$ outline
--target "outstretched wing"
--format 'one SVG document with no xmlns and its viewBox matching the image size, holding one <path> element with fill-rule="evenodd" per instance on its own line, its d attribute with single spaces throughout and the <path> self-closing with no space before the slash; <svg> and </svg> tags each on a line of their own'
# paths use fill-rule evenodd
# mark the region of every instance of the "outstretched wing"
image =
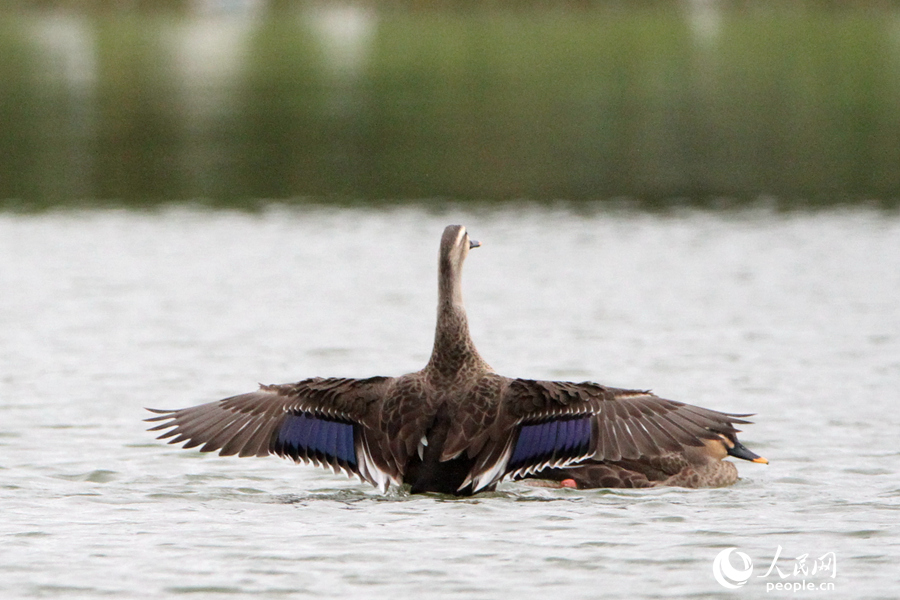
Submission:
<svg viewBox="0 0 900 600">
<path fill-rule="evenodd" d="M 510 432 L 503 444 L 498 444 L 475 465 L 470 476 L 476 490 L 504 477 L 522 477 L 549 467 L 560 467 L 588 459 L 612 461 L 656 456 L 683 451 L 686 447 L 703 445 L 703 439 L 716 439 L 718 434 L 732 435 L 737 432 L 733 424 L 749 423 L 741 418 L 748 416 L 724 413 L 661 398 L 649 392 L 611 388 L 590 382 L 578 383 L 511 379 L 503 392 L 497 426 Z"/>
<path fill-rule="evenodd" d="M 171 438 L 169 444 L 185 442 L 184 448 L 200 447 L 201 452 L 219 451 L 219 455 L 260 456 L 275 454 L 353 474 L 384 490 L 390 481 L 399 478 L 397 467 L 379 459 L 381 452 L 371 450 L 383 444 L 377 429 L 381 401 L 392 380 L 383 376 L 365 379 L 329 378 L 312 378 L 293 384 L 262 386 L 256 391 L 193 407 L 177 410 L 148 409 L 159 415 L 146 420 L 159 423 L 149 431 L 164 431 L 158 439 Z"/>
</svg>

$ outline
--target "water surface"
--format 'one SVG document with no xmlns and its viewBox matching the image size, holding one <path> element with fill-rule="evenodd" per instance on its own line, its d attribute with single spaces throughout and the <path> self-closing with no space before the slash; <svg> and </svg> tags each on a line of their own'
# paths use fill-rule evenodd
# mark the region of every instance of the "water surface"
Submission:
<svg viewBox="0 0 900 600">
<path fill-rule="evenodd" d="M 900 372 L 900 222 L 895 215 L 862 210 L 815 213 L 687 212 L 664 215 L 511 206 L 503 209 L 390 210 L 270 209 L 254 214 L 172 208 L 156 212 L 94 211 L 0 216 L 0 503 L 0 593 L 5 597 L 261 597 L 712 598 L 728 593 L 712 576 L 713 559 L 731 546 L 752 558 L 752 577 L 735 597 L 768 597 L 766 583 L 834 583 L 834 590 L 779 593 L 814 597 L 892 598 L 900 559 L 897 394 Z M 483 245 L 468 260 L 463 282 L 473 334 L 481 352 L 499 372 L 512 376 L 602 381 L 726 411 L 758 413 L 741 438 L 771 465 L 739 464 L 742 480 L 732 488 L 709 490 L 584 491 L 535 489 L 507 482 L 497 492 L 460 500 L 379 492 L 352 479 L 275 459 L 220 458 L 166 446 L 144 431 L 145 406 L 176 408 L 313 375 L 394 375 L 418 369 L 428 358 L 433 330 L 437 245 L 443 225 L 461 221 Z M 810 573 L 816 559 L 834 552 L 837 574 Z M 780 546 L 780 571 L 767 571 Z"/>
</svg>

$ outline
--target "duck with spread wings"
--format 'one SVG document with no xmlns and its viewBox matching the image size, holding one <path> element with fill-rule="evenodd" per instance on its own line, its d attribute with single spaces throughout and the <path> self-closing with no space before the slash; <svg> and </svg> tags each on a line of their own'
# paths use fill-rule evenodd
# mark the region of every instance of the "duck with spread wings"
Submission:
<svg viewBox="0 0 900 600">
<path fill-rule="evenodd" d="M 727 485 L 738 478 L 733 465 L 718 460 L 727 455 L 765 463 L 737 441 L 735 424 L 748 423 L 739 416 L 660 398 L 646 391 L 617 389 L 596 384 L 515 379 L 498 375 L 479 355 L 470 337 L 461 291 L 462 266 L 470 250 L 479 246 L 460 225 L 450 225 L 443 232 L 439 255 L 439 294 L 436 334 L 431 358 L 423 370 L 397 377 L 343 378 L 311 378 L 296 383 L 260 386 L 260 390 L 177 411 L 152 409 L 160 439 L 209 452 L 218 450 L 221 455 L 264 456 L 272 454 L 345 472 L 384 490 L 391 484 L 408 485 L 412 493 L 434 492 L 462 496 L 493 489 L 503 479 L 536 478 L 566 487 L 647 487 L 653 485 Z"/>
</svg>

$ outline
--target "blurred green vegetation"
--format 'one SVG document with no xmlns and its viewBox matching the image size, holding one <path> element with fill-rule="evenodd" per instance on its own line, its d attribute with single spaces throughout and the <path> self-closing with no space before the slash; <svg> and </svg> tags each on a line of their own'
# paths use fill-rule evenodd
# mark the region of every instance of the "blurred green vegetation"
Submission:
<svg viewBox="0 0 900 600">
<path fill-rule="evenodd" d="M 788 205 L 826 205 L 859 201 L 897 207 L 900 197 L 900 7 L 896 3 L 698 2 L 606 2 L 501 4 L 419 3 L 313 4 L 275 3 L 234 14 L 187 1 L 113 11 L 104 3 L 22 2 L 0 15 L 0 204 L 23 209 L 76 203 L 138 205 L 184 200 L 234 206 L 266 200 L 360 201 L 438 199 L 600 200 L 623 197 L 646 203 L 752 201 L 764 196 Z"/>
</svg>

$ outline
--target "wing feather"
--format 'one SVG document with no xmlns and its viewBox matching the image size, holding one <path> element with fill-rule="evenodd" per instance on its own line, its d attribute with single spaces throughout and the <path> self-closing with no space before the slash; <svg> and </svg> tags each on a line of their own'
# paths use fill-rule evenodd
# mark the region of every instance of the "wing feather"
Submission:
<svg viewBox="0 0 900 600">
<path fill-rule="evenodd" d="M 170 444 L 184 443 L 184 448 L 200 447 L 201 452 L 219 451 L 219 455 L 261 456 L 275 454 L 353 474 L 380 487 L 385 487 L 387 482 L 398 477 L 397 466 L 384 461 L 377 462 L 371 457 L 378 453 L 368 446 L 369 436 L 364 435 L 364 431 L 378 426 L 379 404 L 391 382 L 390 378 L 377 377 L 368 379 L 314 378 L 292 384 L 262 386 L 256 391 L 193 407 L 177 410 L 148 409 L 157 414 L 146 421 L 159 423 L 149 429 L 161 432 L 158 439 L 169 439 Z"/>
<path fill-rule="evenodd" d="M 551 457 L 556 464 L 565 464 L 564 455 L 578 443 L 580 427 L 572 417 L 587 415 L 591 417 L 590 457 L 594 460 L 614 461 L 659 456 L 702 445 L 704 440 L 736 432 L 734 424 L 747 422 L 742 419 L 750 415 L 724 413 L 662 398 L 646 391 L 617 389 L 590 382 L 578 383 L 514 379 L 506 388 L 503 398 L 506 418 L 513 423 L 515 439 L 507 471 L 521 473 L 532 468 L 523 464 L 527 459 L 541 464 L 548 461 L 548 449 L 552 448 Z M 531 430 L 534 422 L 559 421 L 561 425 Z"/>
</svg>

